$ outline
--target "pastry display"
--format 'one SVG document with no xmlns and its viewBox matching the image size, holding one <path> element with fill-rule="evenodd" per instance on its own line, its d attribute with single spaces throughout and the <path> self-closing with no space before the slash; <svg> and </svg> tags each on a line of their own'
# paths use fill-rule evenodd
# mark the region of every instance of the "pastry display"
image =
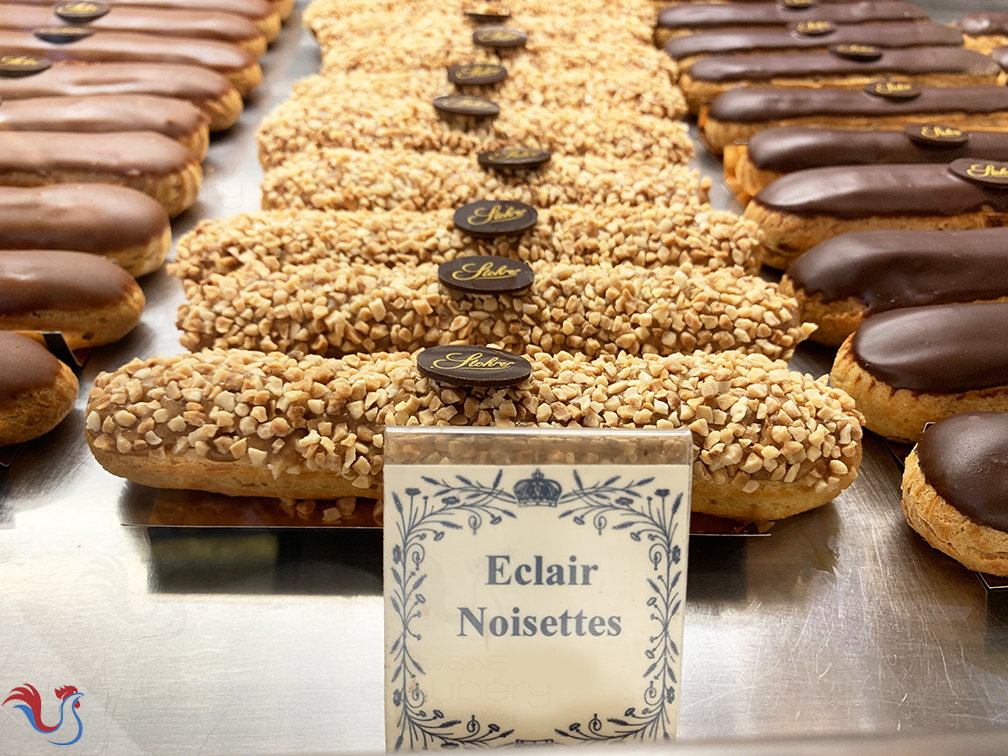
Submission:
<svg viewBox="0 0 1008 756">
<path fill-rule="evenodd" d="M 1008 11 L 995 12 L 989 11 L 967 14 L 954 27 L 964 35 L 966 47 L 988 53 L 998 47 L 1008 45 Z"/>
<path fill-rule="evenodd" d="M 144 192 L 162 205 L 170 216 L 174 217 L 193 205 L 196 201 L 202 181 L 202 171 L 198 158 L 183 145 L 161 134 L 150 132 L 110 133 L 106 134 L 27 132 L 0 132 L 0 186 L 39 186 L 62 183 L 98 183 L 125 186 Z"/>
<path fill-rule="evenodd" d="M 867 428 L 889 439 L 915 442 L 927 424 L 963 412 L 1005 410 L 1008 394 L 1008 302 L 960 303 L 896 309 L 870 316 L 840 347 L 830 377 L 831 385 L 848 393 L 864 415 Z"/>
<path fill-rule="evenodd" d="M 871 231 L 842 234 L 820 243 L 803 254 L 789 266 L 781 284 L 781 293 L 795 297 L 800 306 L 801 320 L 817 325 L 810 338 L 820 343 L 837 346 L 858 328 L 867 316 L 892 309 L 942 303 L 1008 300 L 1008 227 L 960 231 Z"/>
<path fill-rule="evenodd" d="M 27 251 L 0 251 L 0 331 L 58 331 L 62 333 L 69 347 L 74 350 L 113 343 L 129 333 L 139 322 L 145 303 L 144 293 L 133 277 L 120 266 L 100 256 L 76 252 L 31 250 Z"/>
<path fill-rule="evenodd" d="M 157 201 L 134 189 L 100 184 L 57 184 L 38 188 L 0 187 L 0 250 L 52 249 L 78 251 L 101 255 L 114 260 L 133 276 L 140 276 L 155 270 L 162 264 L 171 246 L 171 230 L 167 213 Z"/>
<path fill-rule="evenodd" d="M 1008 467 L 1008 412 L 975 412 L 955 415 L 928 428 L 922 435 L 916 447 L 907 458 L 902 483 L 902 508 L 909 525 L 932 546 L 972 570 L 1008 577 Z"/>
<path fill-rule="evenodd" d="M 582 355 L 531 354 L 531 378 L 514 388 L 476 389 L 441 386 L 420 375 L 410 354 L 352 355 L 339 360 L 216 349 L 195 354 L 137 360 L 96 378 L 86 409 L 86 438 L 98 462 L 110 472 L 148 486 L 209 490 L 230 495 L 259 495 L 298 498 L 381 495 L 383 428 L 388 424 L 502 426 L 691 427 L 695 442 L 693 509 L 745 521 L 775 520 L 817 507 L 832 499 L 856 477 L 861 455 L 861 419 L 848 395 L 763 356 L 736 353 L 633 357 L 623 354 L 590 359 Z"/>
<path fill-rule="evenodd" d="M 783 269 L 808 249 L 836 235 L 849 232 L 887 229 L 914 230 L 954 230 L 983 228 L 1008 224 L 1008 190 L 998 187 L 996 175 L 991 183 L 983 183 L 972 176 L 983 177 L 999 170 L 999 164 L 965 158 L 950 164 L 876 165 L 813 169 L 787 174 L 760 191 L 747 206 L 744 217 L 755 222 L 764 233 L 760 259 L 764 264 Z"/>
<path fill-rule="evenodd" d="M 880 82 L 864 90 L 830 89 L 808 89 L 792 87 L 737 88 L 720 95 L 706 108 L 702 109 L 699 121 L 706 147 L 720 155 L 726 146 L 748 139 L 761 131 L 775 126 L 796 125 L 848 129 L 899 129 L 911 123 L 937 123 L 965 130 L 1008 130 L 1008 87 L 933 87 L 909 88 L 890 82 Z"/>
<path fill-rule="evenodd" d="M 38 438 L 56 427 L 72 410 L 78 394 L 78 380 L 70 369 L 51 354 L 45 347 L 22 335 L 0 331 L 0 447 Z"/>
</svg>

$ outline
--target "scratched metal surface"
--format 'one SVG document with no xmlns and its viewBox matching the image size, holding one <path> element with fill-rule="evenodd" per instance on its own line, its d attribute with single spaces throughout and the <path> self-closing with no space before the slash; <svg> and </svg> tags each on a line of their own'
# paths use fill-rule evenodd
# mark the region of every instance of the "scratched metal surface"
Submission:
<svg viewBox="0 0 1008 756">
<path fill-rule="evenodd" d="M 53 435 L 23 450 L 5 480 L 0 475 L 0 695 L 27 681 L 44 692 L 68 683 L 83 691 L 81 752 L 198 754 L 374 751 L 382 748 L 381 536 L 376 531 L 140 529 L 120 525 L 125 487 L 98 468 L 81 441 L 86 390 L 98 370 L 114 368 L 131 357 L 180 351 L 172 324 L 182 287 L 161 272 L 142 281 L 149 301 L 142 325 L 124 344 L 95 354 L 85 369 L 77 410 Z M 691 557 L 679 736 L 685 739 L 850 733 L 962 731 L 1008 724 L 1008 610 L 989 600 L 977 577 L 927 547 L 907 529 L 899 510 L 899 467 L 876 437 L 867 436 L 861 477 L 831 505 L 778 525 L 769 539 L 694 539 Z M 266 59 L 267 81 L 236 129 L 212 144 L 201 203 L 175 224 L 179 234 L 199 219 L 257 208 L 261 173 L 255 160 L 254 125 L 288 93 L 291 83 L 317 68 L 317 51 L 295 15 Z M 5 705 L 0 712 L 0 753 L 50 753 L 53 749 Z M 829 371 L 830 350 L 803 346 L 793 366 L 819 375 Z M 969 10 L 1003 6 L 1003 2 L 950 2 L 925 4 L 943 22 Z M 715 176 L 718 164 L 701 156 L 696 165 Z M 718 186 L 714 202 L 727 206 L 727 194 Z"/>
</svg>

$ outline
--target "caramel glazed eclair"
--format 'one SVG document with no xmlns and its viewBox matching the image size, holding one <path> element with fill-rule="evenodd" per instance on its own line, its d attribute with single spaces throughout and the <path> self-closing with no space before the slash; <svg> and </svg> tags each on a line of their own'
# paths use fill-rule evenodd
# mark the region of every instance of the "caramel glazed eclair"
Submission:
<svg viewBox="0 0 1008 756">
<path fill-rule="evenodd" d="M 55 428 L 72 410 L 78 393 L 78 380 L 69 367 L 58 360 L 44 347 L 26 336 L 0 331 L 0 447 L 37 438 Z"/>
<path fill-rule="evenodd" d="M 843 234 L 824 241 L 806 252 L 790 265 L 781 281 L 780 292 L 798 300 L 802 319 L 818 326 L 810 337 L 817 342 L 838 347 L 869 315 L 893 309 L 933 304 L 1004 300 L 1008 299 L 1008 227 L 961 231 L 872 231 Z"/>
<path fill-rule="evenodd" d="M 132 276 L 120 266 L 100 256 L 77 252 L 34 250 L 20 251 L 0 251 L 0 330 L 35 331 L 61 331 L 71 350 L 75 350 L 113 343 L 129 333 L 139 322 L 145 303 L 143 291 Z"/>
<path fill-rule="evenodd" d="M 964 413 L 939 422 L 927 429 L 907 459 L 902 482 L 902 508 L 909 525 L 932 546 L 972 570 L 1008 577 L 1008 427 L 1008 413 Z"/>
<path fill-rule="evenodd" d="M 31 132 L 0 132 L 0 185 L 26 187 L 62 183 L 96 183 L 126 186 L 143 192 L 161 204 L 172 218 L 196 203 L 202 180 L 202 170 L 198 159 L 185 146 L 160 134 L 149 132 L 90 134 Z"/>
<path fill-rule="evenodd" d="M 202 222 L 179 240 L 169 272 L 185 280 L 203 281 L 216 273 L 225 274 L 258 262 L 273 270 L 339 258 L 342 262 L 390 266 L 428 262 L 440 263 L 471 254 L 495 255 L 532 262 L 593 264 L 630 262 L 642 269 L 687 264 L 710 269 L 739 266 L 749 275 L 757 272 L 758 228 L 731 215 L 699 205 L 678 210 L 661 207 L 621 205 L 582 208 L 559 204 L 539 212 L 538 225 L 520 236 L 477 239 L 454 227 L 452 211 L 330 213 L 314 211 L 257 212 Z"/>
<path fill-rule="evenodd" d="M 861 418 L 849 396 L 765 356 L 736 353 L 633 357 L 623 354 L 590 359 L 582 355 L 532 355 L 531 377 L 517 387 L 488 389 L 443 387 L 417 374 L 414 358 L 404 353 L 352 355 L 339 360 L 216 349 L 196 354 L 138 360 L 96 378 L 86 410 L 86 437 L 96 459 L 107 471 L 147 486 L 209 490 L 225 494 L 329 499 L 347 495 L 381 497 L 383 430 L 386 425 L 435 425 L 659 428 L 690 427 L 695 441 L 692 508 L 699 511 L 745 521 L 768 521 L 792 515 L 827 503 L 855 479 L 861 458 Z"/>
<path fill-rule="evenodd" d="M 786 175 L 759 192 L 747 206 L 744 217 L 759 225 L 764 235 L 760 253 L 763 264 L 783 269 L 811 247 L 842 233 L 873 230 L 962 230 L 1008 225 L 1008 190 L 987 185 L 958 174 L 952 170 L 965 163 L 966 172 L 975 164 L 982 175 L 989 162 L 966 158 L 950 164 L 851 166 L 805 170 Z"/>
<path fill-rule="evenodd" d="M 102 255 L 116 261 L 134 277 L 155 271 L 163 262 L 171 246 L 171 229 L 167 213 L 159 203 L 136 189 L 102 184 L 58 184 L 36 188 L 0 187 L 0 250 L 50 249 L 78 251 Z"/>
<path fill-rule="evenodd" d="M 935 305 L 891 310 L 868 317 L 856 333 L 846 339 L 838 351 L 830 378 L 832 385 L 850 394 L 865 417 L 865 426 L 888 439 L 914 442 L 924 430 L 925 425 L 962 412 L 983 411 L 1006 411 L 1008 400 L 1008 302 L 984 302 Z"/>
<path fill-rule="evenodd" d="M 136 95 L 152 95 L 188 100 L 207 114 L 211 131 L 224 130 L 234 124 L 241 114 L 243 107 L 241 95 L 226 77 L 208 69 L 196 66 L 168 64 L 109 63 L 61 64 L 18 78 L 0 78 L 0 101 L 60 96 L 129 94 Z"/>
<path fill-rule="evenodd" d="M 745 141 L 761 131 L 777 126 L 802 126 L 850 129 L 899 129 L 911 123 L 938 123 L 958 129 L 1008 131 L 1008 87 L 922 87 L 915 97 L 903 97 L 898 91 L 887 95 L 885 82 L 880 82 L 880 86 L 871 90 L 821 89 L 786 87 L 736 88 L 718 96 L 708 108 L 702 108 L 698 121 L 706 147 L 717 154 L 723 152 L 726 146 Z"/>
</svg>

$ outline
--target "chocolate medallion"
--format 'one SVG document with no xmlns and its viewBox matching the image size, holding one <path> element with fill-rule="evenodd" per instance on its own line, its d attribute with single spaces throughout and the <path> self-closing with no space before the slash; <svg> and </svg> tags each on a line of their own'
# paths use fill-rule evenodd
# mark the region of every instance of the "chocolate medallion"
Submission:
<svg viewBox="0 0 1008 756">
<path fill-rule="evenodd" d="M 455 227 L 474 236 L 487 237 L 519 234 L 533 227 L 537 221 L 538 213 L 532 206 L 516 201 L 481 200 L 464 205 L 456 210 L 453 217 Z"/>
<path fill-rule="evenodd" d="M 528 379 L 531 373 L 531 365 L 524 357 L 493 348 L 461 345 L 457 346 L 438 346 L 425 349 L 417 354 L 417 366 L 421 375 L 444 384 L 465 387 L 493 388 L 517 385 Z"/>
<path fill-rule="evenodd" d="M 792 33 L 802 36 L 810 36 L 814 37 L 823 36 L 834 33 L 836 29 L 836 25 L 832 22 L 827 20 L 817 20 L 813 21 L 803 21 L 793 25 L 791 28 Z"/>
<path fill-rule="evenodd" d="M 904 133 L 911 141 L 925 146 L 946 147 L 962 146 L 969 142 L 969 136 L 965 131 L 951 127 L 937 124 L 909 124 L 904 129 Z"/>
<path fill-rule="evenodd" d="M 831 54 L 846 59 L 859 62 L 872 62 L 880 59 L 883 54 L 882 49 L 876 46 L 872 45 L 853 43 L 845 43 L 843 44 L 832 45 L 827 48 Z"/>
<path fill-rule="evenodd" d="M 98 19 L 109 13 L 110 7 L 107 3 L 88 0 L 73 0 L 55 5 L 54 14 L 61 19 L 70 23 L 87 23 Z"/>
<path fill-rule="evenodd" d="M 477 29 L 473 34 L 473 42 L 479 45 L 495 48 L 513 48 L 524 47 L 527 42 L 527 34 L 521 31 L 499 27 Z"/>
<path fill-rule="evenodd" d="M 1 55 L 0 60 L 0 78 L 20 78 L 36 74 L 46 70 L 51 67 L 51 62 L 47 59 L 39 57 L 23 55 Z"/>
<path fill-rule="evenodd" d="M 462 257 L 441 264 L 438 269 L 439 282 L 449 289 L 462 294 L 479 295 L 515 294 L 527 290 L 534 280 L 532 268 L 525 262 L 498 256 L 482 256 Z"/>
<path fill-rule="evenodd" d="M 69 44 L 80 40 L 89 37 L 94 34 L 94 30 L 75 26 L 54 26 L 34 30 L 33 35 L 40 39 L 55 44 Z"/>
<path fill-rule="evenodd" d="M 949 165 L 949 169 L 955 174 L 965 179 L 994 188 L 1003 189 L 1008 188 L 1008 162 L 986 160 L 970 158 L 962 158 L 954 161 Z"/>
<path fill-rule="evenodd" d="M 450 82 L 460 85 L 487 85 L 497 83 L 504 80 L 507 76 L 507 69 L 496 64 L 476 63 L 453 65 L 448 71 L 448 78 Z"/>
<path fill-rule="evenodd" d="M 913 99 L 919 96 L 922 92 L 921 88 L 915 84 L 908 82 L 882 81 L 876 81 L 865 85 L 864 90 L 869 94 L 892 100 L 906 100 Z"/>
<path fill-rule="evenodd" d="M 507 147 L 497 150 L 480 153 L 477 158 L 479 165 L 484 168 L 511 169 L 535 169 L 551 160 L 551 153 L 546 150 L 522 147 Z"/>
<path fill-rule="evenodd" d="M 500 23 L 508 20 L 512 15 L 508 12 L 503 10 L 499 13 L 485 12 L 465 11 L 466 16 L 476 23 Z"/>
<path fill-rule="evenodd" d="M 433 100 L 433 104 L 436 109 L 444 113 L 485 117 L 497 115 L 500 111 L 499 105 L 487 99 L 468 95 L 447 95 L 449 96 L 438 97 Z"/>
<path fill-rule="evenodd" d="M 818 4 L 818 0 L 781 0 L 780 5 L 791 10 L 803 10 L 812 8 Z"/>
</svg>

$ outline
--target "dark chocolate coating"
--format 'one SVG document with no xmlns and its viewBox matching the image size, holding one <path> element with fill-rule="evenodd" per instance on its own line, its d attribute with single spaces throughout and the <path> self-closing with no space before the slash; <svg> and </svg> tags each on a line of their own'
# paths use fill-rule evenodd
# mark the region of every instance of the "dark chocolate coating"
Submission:
<svg viewBox="0 0 1008 756">
<path fill-rule="evenodd" d="M 740 87 L 724 93 L 715 98 L 709 110 L 709 118 L 724 122 L 755 123 L 813 116 L 821 116 L 841 118 L 858 117 L 896 116 L 902 114 L 935 114 L 935 120 L 939 122 L 941 113 L 987 114 L 1008 111 L 1008 87 L 984 86 L 947 88 L 937 87 L 922 87 L 922 94 L 916 98 L 894 100 L 872 95 L 860 89 L 777 87 Z"/>
<path fill-rule="evenodd" d="M 995 49 L 991 52 L 990 56 L 1003 70 L 1008 71 L 1008 46 Z"/>
<path fill-rule="evenodd" d="M 839 26 L 829 33 L 815 36 L 798 34 L 788 29 L 768 28 L 743 28 L 731 30 L 704 32 L 671 38 L 664 46 L 665 52 L 676 60 L 697 55 L 710 55 L 759 51 L 825 48 L 832 44 L 857 43 L 889 48 L 905 48 L 925 46 L 961 46 L 963 41 L 962 35 L 954 29 L 945 26 L 929 23 L 892 22 Z"/>
<path fill-rule="evenodd" d="M 866 76 L 881 78 L 893 74 L 912 76 L 925 76 L 931 74 L 955 74 L 975 76 L 995 76 L 1002 72 L 1000 66 L 988 56 L 972 50 L 952 47 L 921 47 L 902 49 L 884 49 L 880 58 L 873 61 L 853 60 L 826 52 L 762 53 L 711 56 L 694 63 L 687 71 L 693 80 L 713 82 L 764 81 L 779 78 Z"/>
<path fill-rule="evenodd" d="M 890 310 L 867 318 L 852 339 L 852 355 L 859 365 L 878 380 L 896 389 L 939 394 L 950 394 L 1008 386 L 1008 303 L 947 304 Z"/>
<path fill-rule="evenodd" d="M 772 210 L 803 216 L 821 215 L 838 218 L 851 219 L 875 216 L 950 216 L 981 211 L 988 205 L 995 212 L 1008 213 L 1008 190 L 993 188 L 958 177 L 944 164 L 914 164 L 910 165 L 879 165 L 820 168 L 794 172 L 777 179 L 758 193 L 753 201 Z"/>
<path fill-rule="evenodd" d="M 987 11 L 968 14 L 955 25 L 962 33 L 972 36 L 983 36 L 1008 34 L 1008 12 L 996 12 Z"/>
<path fill-rule="evenodd" d="M 140 191 L 128 188 L 101 184 L 58 184 L 34 188 L 0 187 L 0 249 L 65 249 L 99 254 L 146 244 L 161 236 L 169 226 L 168 214 L 159 203 Z"/>
<path fill-rule="evenodd" d="M 919 464 L 925 480 L 945 502 L 975 523 L 1002 531 L 1008 531 L 1008 413 L 992 412 L 978 412 L 956 415 L 936 423 L 925 431 L 918 442 L 916 451 Z"/>
<path fill-rule="evenodd" d="M 18 399 L 28 393 L 53 386 L 61 372 L 61 364 L 47 349 L 31 339 L 14 333 L 0 331 L 0 409 L 9 410 L 15 408 Z"/>
<path fill-rule="evenodd" d="M 807 9 L 790 9 L 776 3 L 759 3 L 680 5 L 663 9 L 658 16 L 658 26 L 665 28 L 709 28 L 727 26 L 782 26 L 803 21 L 827 20 L 840 24 L 857 24 L 875 21 L 928 21 L 928 16 L 922 9 L 901 0 L 881 0 L 877 2 L 858 2 L 843 4 L 820 4 Z"/>
<path fill-rule="evenodd" d="M 770 128 L 751 137 L 747 147 L 749 159 L 758 169 L 784 173 L 813 168 L 848 165 L 931 163 L 948 163 L 961 157 L 981 157 L 993 160 L 1008 161 L 1008 132 L 969 131 L 970 142 L 957 146 L 926 146 L 913 141 L 901 131 L 863 131 L 790 126 Z"/>
<path fill-rule="evenodd" d="M 84 97 L 48 97 L 0 102 L 0 131 L 31 131 L 101 133 L 131 131 L 150 131 L 157 132 L 178 140 L 188 139 L 207 124 L 208 118 L 198 107 L 185 100 L 144 95 L 96 95 Z"/>
<path fill-rule="evenodd" d="M 274 12 L 272 4 L 266 0 L 112 0 L 109 4 L 117 8 L 124 7 L 169 9 L 192 11 L 228 13 L 254 19 L 261 19 L 269 17 Z M 52 8 L 55 3 L 51 0 L 20 0 L 19 4 L 46 6 Z"/>
<path fill-rule="evenodd" d="M 0 317 L 21 317 L 32 312 L 52 310 L 76 311 L 109 307 L 125 300 L 137 286 L 133 277 L 117 264 L 101 256 L 79 252 L 32 250 L 28 251 L 0 251 Z"/>
<path fill-rule="evenodd" d="M 0 132 L 0 175 L 9 172 L 33 175 L 48 183 L 59 183 L 61 173 L 69 171 L 119 174 L 127 177 L 140 175 L 154 178 L 166 176 L 182 171 L 196 160 L 189 149 L 171 138 L 153 132 L 134 132 L 106 134 L 91 134 L 32 132 Z"/>
<path fill-rule="evenodd" d="M 1008 227 L 960 231 L 873 231 L 842 234 L 812 247 L 789 266 L 787 274 L 797 287 L 809 294 L 820 293 L 824 302 L 834 302 L 853 297 L 865 305 L 868 314 L 899 308 L 954 302 L 1008 298 Z"/>
</svg>

